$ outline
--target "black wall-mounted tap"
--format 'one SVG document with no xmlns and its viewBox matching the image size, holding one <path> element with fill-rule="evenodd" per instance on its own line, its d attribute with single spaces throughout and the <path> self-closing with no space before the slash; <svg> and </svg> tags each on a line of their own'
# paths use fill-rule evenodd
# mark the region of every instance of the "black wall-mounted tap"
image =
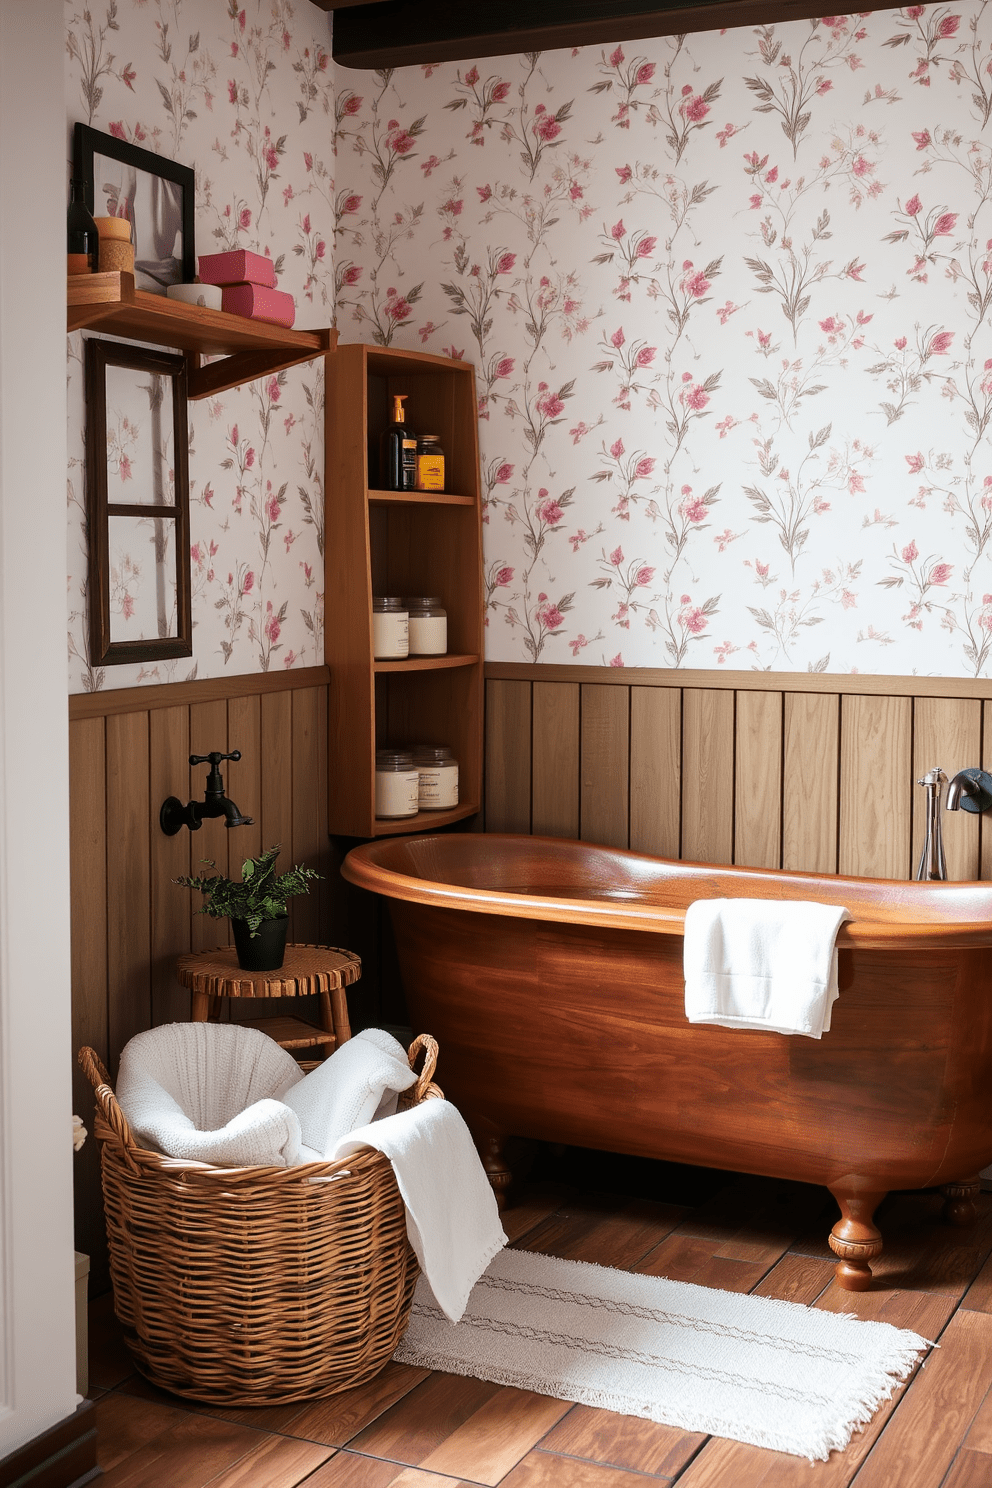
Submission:
<svg viewBox="0 0 992 1488">
<path fill-rule="evenodd" d="M 166 799 L 160 810 L 160 826 L 165 835 L 175 835 L 186 825 L 191 831 L 200 829 L 203 819 L 225 816 L 227 828 L 253 824 L 253 818 L 242 815 L 236 804 L 225 796 L 223 779 L 219 769 L 220 762 L 224 760 L 240 761 L 241 752 L 236 750 L 228 754 L 213 752 L 203 756 L 193 755 L 189 757 L 190 766 L 208 762 L 211 767 L 207 778 L 203 802 L 191 801 L 184 806 L 178 797 L 172 796 Z"/>
</svg>

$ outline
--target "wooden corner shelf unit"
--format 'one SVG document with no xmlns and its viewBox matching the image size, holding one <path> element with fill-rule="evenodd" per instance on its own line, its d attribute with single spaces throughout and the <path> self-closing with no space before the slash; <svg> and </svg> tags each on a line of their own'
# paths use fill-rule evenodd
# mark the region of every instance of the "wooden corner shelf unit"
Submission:
<svg viewBox="0 0 992 1488">
<path fill-rule="evenodd" d="M 328 827 L 332 834 L 367 838 L 433 830 L 478 812 L 482 789 L 483 625 L 480 476 L 474 368 L 468 363 L 421 353 L 352 344 L 339 345 L 327 364 L 326 428 L 325 649 L 330 672 Z M 459 763 L 459 806 L 396 820 L 376 820 L 374 802 L 376 747 L 418 745 L 449 745 Z M 412 430 L 439 434 L 446 456 L 446 493 L 386 491 L 376 488 L 379 433 L 386 427 L 393 394 L 408 394 L 407 419 Z M 372 595 L 440 595 L 448 617 L 448 655 L 376 662 L 372 644 Z"/>
<path fill-rule="evenodd" d="M 292 330 L 137 290 L 133 275 L 122 272 L 104 272 L 67 278 L 67 331 L 91 329 L 119 337 L 182 350 L 186 356 L 189 399 L 196 401 L 326 354 L 334 349 L 338 335 L 334 329 Z M 225 358 L 201 367 L 201 356 Z"/>
</svg>

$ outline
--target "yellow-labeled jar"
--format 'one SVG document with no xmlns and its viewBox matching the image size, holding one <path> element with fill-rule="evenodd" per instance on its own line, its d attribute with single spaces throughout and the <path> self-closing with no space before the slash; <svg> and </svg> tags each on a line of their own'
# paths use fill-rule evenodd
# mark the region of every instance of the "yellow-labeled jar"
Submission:
<svg viewBox="0 0 992 1488">
<path fill-rule="evenodd" d="M 422 491 L 434 491 L 443 492 L 445 488 L 445 456 L 438 434 L 424 434 L 418 437 L 416 463 L 416 489 Z"/>
</svg>

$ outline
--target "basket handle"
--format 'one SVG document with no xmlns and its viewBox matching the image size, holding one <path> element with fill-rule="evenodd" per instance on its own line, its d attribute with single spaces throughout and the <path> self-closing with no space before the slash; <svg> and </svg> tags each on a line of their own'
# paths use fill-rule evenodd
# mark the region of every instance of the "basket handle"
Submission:
<svg viewBox="0 0 992 1488">
<path fill-rule="evenodd" d="M 408 1061 L 411 1069 L 415 1069 L 418 1056 L 423 1052 L 424 1057 L 423 1066 L 413 1093 L 415 1103 L 418 1104 L 425 1099 L 432 1082 L 436 1067 L 438 1054 L 438 1044 L 432 1036 L 423 1033 L 415 1039 L 408 1050 Z"/>
<path fill-rule="evenodd" d="M 109 1074 L 96 1052 L 85 1045 L 78 1053 L 78 1062 L 93 1086 L 97 1103 L 104 1118 L 120 1143 L 125 1161 L 133 1173 L 138 1174 L 141 1170 L 133 1155 L 137 1148 L 128 1122 L 109 1083 Z"/>
</svg>

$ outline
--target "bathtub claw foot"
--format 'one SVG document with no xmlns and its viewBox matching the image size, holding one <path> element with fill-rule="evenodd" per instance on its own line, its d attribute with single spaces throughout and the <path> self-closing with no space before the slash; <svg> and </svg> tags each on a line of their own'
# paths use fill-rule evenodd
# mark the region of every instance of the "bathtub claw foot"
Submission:
<svg viewBox="0 0 992 1488">
<path fill-rule="evenodd" d="M 946 1223 L 956 1227 L 964 1227 L 973 1223 L 977 1217 L 976 1200 L 980 1191 L 980 1179 L 976 1176 L 953 1184 L 942 1185 L 940 1190 L 945 1200 L 941 1216 Z"/>
<path fill-rule="evenodd" d="M 856 1192 L 830 1189 L 841 1209 L 841 1217 L 834 1226 L 829 1237 L 830 1248 L 839 1259 L 835 1271 L 835 1279 L 842 1288 L 853 1291 L 864 1291 L 870 1288 L 872 1279 L 871 1262 L 881 1254 L 883 1247 L 882 1235 L 872 1221 L 875 1209 L 885 1195 L 880 1192 Z"/>
<path fill-rule="evenodd" d="M 485 1136 L 478 1141 L 481 1161 L 496 1199 L 498 1209 L 501 1213 L 506 1204 L 507 1194 L 512 1181 L 512 1173 L 506 1162 L 503 1148 L 504 1140 L 502 1136 Z"/>
</svg>

